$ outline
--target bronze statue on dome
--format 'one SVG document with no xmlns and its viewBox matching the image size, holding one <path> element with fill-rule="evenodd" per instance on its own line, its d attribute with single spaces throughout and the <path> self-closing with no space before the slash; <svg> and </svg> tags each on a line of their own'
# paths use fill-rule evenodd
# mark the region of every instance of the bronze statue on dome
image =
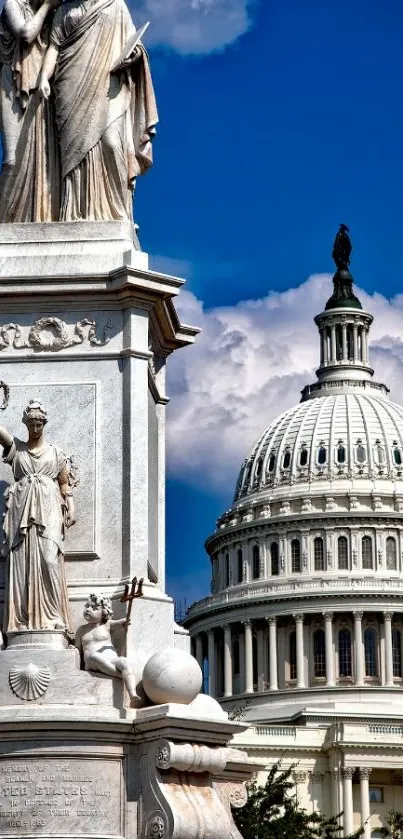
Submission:
<svg viewBox="0 0 403 839">
<path fill-rule="evenodd" d="M 353 292 L 353 278 L 349 270 L 350 261 L 352 249 L 352 244 L 348 234 L 349 230 L 348 226 L 340 223 L 339 230 L 336 235 L 333 246 L 332 255 L 334 261 L 337 269 L 333 279 L 334 290 L 326 305 L 326 310 L 334 308 L 345 307 L 362 309 L 360 302 Z"/>
</svg>

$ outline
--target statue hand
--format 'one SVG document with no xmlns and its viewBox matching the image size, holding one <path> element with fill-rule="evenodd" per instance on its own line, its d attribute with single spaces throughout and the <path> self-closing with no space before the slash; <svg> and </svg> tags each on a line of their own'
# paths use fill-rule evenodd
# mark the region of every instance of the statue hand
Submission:
<svg viewBox="0 0 403 839">
<path fill-rule="evenodd" d="M 74 503 L 70 496 L 67 500 L 67 506 L 65 510 L 65 514 L 64 519 L 66 528 L 69 528 L 75 524 L 76 520 Z"/>
<path fill-rule="evenodd" d="M 50 88 L 50 84 L 47 78 L 40 78 L 39 83 L 39 87 L 38 85 L 39 92 L 43 99 L 48 100 L 50 95 L 51 90 Z"/>
</svg>

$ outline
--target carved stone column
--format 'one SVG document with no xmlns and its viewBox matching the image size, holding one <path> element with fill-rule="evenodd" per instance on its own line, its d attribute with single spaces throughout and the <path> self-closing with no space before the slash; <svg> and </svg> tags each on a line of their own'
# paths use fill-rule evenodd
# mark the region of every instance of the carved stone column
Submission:
<svg viewBox="0 0 403 839">
<path fill-rule="evenodd" d="M 210 696 L 215 697 L 216 689 L 216 668 L 215 645 L 215 639 L 214 630 L 209 630 L 207 634 L 208 636 L 208 691 Z"/>
<path fill-rule="evenodd" d="M 353 816 L 353 801 L 352 780 L 354 772 L 354 767 L 345 767 L 342 769 L 343 783 L 343 804 L 344 814 L 343 823 L 345 836 L 353 832 L 354 823 Z"/>
<path fill-rule="evenodd" d="M 224 626 L 224 697 L 232 696 L 233 689 L 232 686 L 233 679 L 232 672 L 232 637 L 231 626 L 228 624 Z"/>
<path fill-rule="evenodd" d="M 348 356 L 347 349 L 347 325 L 346 323 L 342 323 L 342 357 L 343 361 L 346 361 Z"/>
<path fill-rule="evenodd" d="M 393 660 L 392 637 L 392 624 L 393 612 L 388 612 L 383 612 L 384 622 L 385 644 L 385 672 L 386 686 L 393 686 Z"/>
<path fill-rule="evenodd" d="M 362 623 L 363 611 L 358 611 L 353 613 L 354 617 L 355 641 L 354 639 L 355 659 L 355 684 L 359 686 L 364 685 L 364 661 L 363 650 L 362 627 Z"/>
<path fill-rule="evenodd" d="M 253 693 L 253 653 L 252 630 L 252 624 L 251 619 L 244 621 L 244 632 L 245 654 L 245 693 Z"/>
<path fill-rule="evenodd" d="M 333 627 L 332 623 L 333 617 L 333 612 L 327 612 L 323 614 L 325 622 L 325 647 L 326 669 L 326 687 L 333 687 L 335 683 L 334 674 L 333 644 Z"/>
<path fill-rule="evenodd" d="M 278 690 L 278 675 L 277 652 L 277 621 L 276 617 L 268 617 L 269 629 L 269 658 L 270 680 L 270 690 Z"/>
<path fill-rule="evenodd" d="M 257 673 L 258 691 L 263 691 L 265 688 L 265 655 L 264 657 L 265 649 L 265 642 L 264 631 L 261 627 L 257 631 Z"/>
<path fill-rule="evenodd" d="M 361 815 L 361 822 L 364 828 L 364 839 L 371 839 L 370 803 L 369 800 L 369 779 L 371 772 L 371 768 L 363 767 L 359 767 L 360 785 L 360 793 Z"/>
<path fill-rule="evenodd" d="M 353 324 L 353 352 L 354 362 L 358 361 L 358 328 L 357 324 Z"/>
<path fill-rule="evenodd" d="M 203 673 L 203 643 L 202 636 L 200 633 L 196 635 L 195 644 L 196 659 Z"/>
<path fill-rule="evenodd" d="M 335 325 L 330 326 L 331 332 L 331 360 L 333 364 L 336 360 L 337 356 L 336 349 L 336 329 Z"/>
<path fill-rule="evenodd" d="M 296 625 L 296 654 L 297 676 L 297 688 L 305 688 L 304 648 L 303 635 L 303 626 L 304 614 L 295 614 L 294 618 Z"/>
</svg>

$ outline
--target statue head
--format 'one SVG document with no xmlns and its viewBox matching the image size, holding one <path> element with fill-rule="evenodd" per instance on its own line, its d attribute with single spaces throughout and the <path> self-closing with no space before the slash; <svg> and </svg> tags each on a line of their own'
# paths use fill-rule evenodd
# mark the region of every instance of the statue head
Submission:
<svg viewBox="0 0 403 839">
<path fill-rule="evenodd" d="M 27 406 L 24 410 L 23 414 L 22 421 L 27 427 L 34 422 L 40 421 L 44 427 L 48 420 L 47 413 L 42 404 L 39 400 L 30 400 Z"/>
<path fill-rule="evenodd" d="M 113 615 L 112 603 L 109 597 L 105 595 L 98 595 L 91 592 L 86 602 L 84 609 L 84 616 L 87 621 L 91 622 L 100 620 L 101 622 L 106 623 Z"/>
</svg>

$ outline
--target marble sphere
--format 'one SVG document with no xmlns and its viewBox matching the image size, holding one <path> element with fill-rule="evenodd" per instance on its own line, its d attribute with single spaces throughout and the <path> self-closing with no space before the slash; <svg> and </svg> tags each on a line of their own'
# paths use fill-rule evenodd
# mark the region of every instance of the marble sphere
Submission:
<svg viewBox="0 0 403 839">
<path fill-rule="evenodd" d="M 176 703 L 188 705 L 194 700 L 200 691 L 202 684 L 202 671 L 195 658 L 183 650 L 172 648 L 167 648 L 153 655 L 145 665 L 142 682 L 144 690 L 150 700 L 156 704 Z"/>
</svg>

